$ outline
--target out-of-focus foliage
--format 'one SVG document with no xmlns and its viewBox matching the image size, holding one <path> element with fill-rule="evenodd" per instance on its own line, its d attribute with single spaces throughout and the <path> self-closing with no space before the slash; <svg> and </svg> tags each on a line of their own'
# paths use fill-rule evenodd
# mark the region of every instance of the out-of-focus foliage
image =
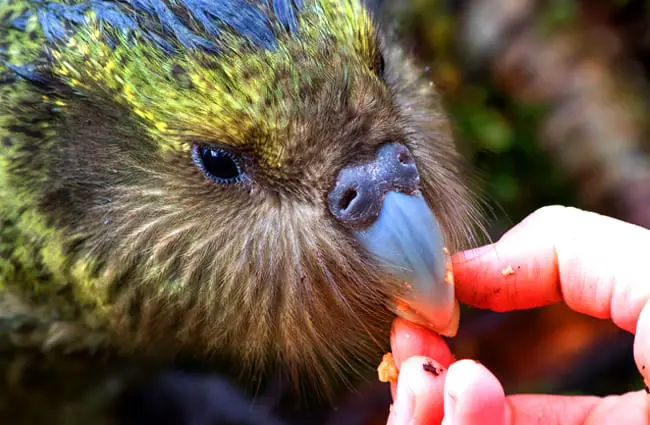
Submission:
<svg viewBox="0 0 650 425">
<path fill-rule="evenodd" d="M 538 207 L 554 203 L 575 204 L 576 200 L 571 186 L 562 172 L 553 163 L 546 152 L 539 145 L 539 124 L 547 109 L 545 105 L 519 102 L 495 87 L 488 70 L 476 70 L 468 69 L 457 41 L 458 29 L 458 10 L 450 6 L 453 2 L 438 0 L 414 0 L 400 15 L 401 32 L 412 39 L 409 44 L 415 47 L 431 79 L 440 89 L 454 125 L 460 147 L 471 161 L 475 173 L 477 190 L 499 221 L 505 221 L 504 226 L 519 220 Z M 554 26 L 570 21 L 575 12 L 574 2 L 554 1 L 559 5 L 551 8 L 541 16 L 539 22 L 546 26 Z"/>
</svg>

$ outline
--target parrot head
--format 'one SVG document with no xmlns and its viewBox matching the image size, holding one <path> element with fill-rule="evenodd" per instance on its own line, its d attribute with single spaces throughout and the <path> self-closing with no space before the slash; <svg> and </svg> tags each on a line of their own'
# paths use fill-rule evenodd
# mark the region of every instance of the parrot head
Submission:
<svg viewBox="0 0 650 425">
<path fill-rule="evenodd" d="M 458 321 L 452 285 L 445 283 L 445 245 L 453 250 L 466 241 L 477 216 L 439 97 L 416 63 L 381 28 L 371 11 L 359 0 L 275 0 L 271 2 L 184 0 L 128 0 L 15 4 L 12 20 L 23 19 L 13 31 L 28 34 L 21 55 L 9 49 L 4 58 L 25 92 L 0 107 L 7 149 L 4 166 L 5 183 L 16 195 L 45 230 L 38 232 L 49 253 L 42 262 L 59 281 L 71 286 L 78 302 L 109 328 L 121 346 L 163 352 L 226 356 L 260 373 L 280 363 L 296 376 L 319 379 L 362 363 L 376 364 L 388 340 L 388 332 L 400 298 L 415 307 L 422 322 L 442 333 L 453 334 Z"/>
</svg>

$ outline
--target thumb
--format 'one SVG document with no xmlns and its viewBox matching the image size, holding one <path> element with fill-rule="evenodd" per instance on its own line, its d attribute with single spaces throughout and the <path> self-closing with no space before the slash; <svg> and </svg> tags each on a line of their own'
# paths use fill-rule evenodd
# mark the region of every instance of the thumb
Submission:
<svg viewBox="0 0 650 425">
<path fill-rule="evenodd" d="M 499 381 L 487 368 L 472 360 L 460 360 L 450 366 L 445 383 L 444 396 L 444 418 L 443 425 L 506 425 L 506 408 L 504 391 Z"/>
<path fill-rule="evenodd" d="M 387 425 L 427 425 L 438 424 L 442 421 L 443 413 L 443 393 L 446 370 L 437 362 L 428 358 L 420 356 L 414 356 L 403 362 L 398 379 L 396 394 Z"/>
</svg>

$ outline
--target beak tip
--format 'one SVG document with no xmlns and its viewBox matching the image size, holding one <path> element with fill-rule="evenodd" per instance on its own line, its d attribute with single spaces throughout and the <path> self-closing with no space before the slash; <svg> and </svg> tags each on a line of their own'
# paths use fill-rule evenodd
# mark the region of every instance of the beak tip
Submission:
<svg viewBox="0 0 650 425">
<path fill-rule="evenodd" d="M 396 314 L 403 319 L 425 327 L 445 337 L 454 337 L 458 333 L 460 318 L 460 306 L 457 300 L 453 300 L 452 308 L 447 311 L 434 310 L 426 312 L 430 314 L 423 313 L 424 310 L 419 310 L 415 308 L 410 304 L 402 301 L 398 302 L 396 310 Z"/>
<path fill-rule="evenodd" d="M 455 337 L 457 333 L 459 328 L 460 316 L 460 306 L 457 300 L 454 298 L 454 305 L 450 319 L 449 323 L 445 327 L 438 329 L 431 329 L 446 337 Z"/>
<path fill-rule="evenodd" d="M 421 321 L 423 325 L 443 336 L 450 337 L 454 337 L 457 333 L 459 327 L 460 315 L 460 306 L 455 296 L 454 280 L 453 269 L 450 252 L 447 248 L 443 248 L 440 254 L 443 255 L 445 268 L 444 279 L 435 281 L 429 284 L 432 288 L 437 297 L 430 299 L 423 297 L 418 297 L 416 293 L 413 298 L 414 302 L 414 311 L 417 317 L 415 321 Z"/>
</svg>

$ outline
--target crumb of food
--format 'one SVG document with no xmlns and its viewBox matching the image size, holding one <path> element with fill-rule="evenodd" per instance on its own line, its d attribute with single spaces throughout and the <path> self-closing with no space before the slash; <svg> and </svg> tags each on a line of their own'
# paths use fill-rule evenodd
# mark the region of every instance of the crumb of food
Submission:
<svg viewBox="0 0 650 425">
<path fill-rule="evenodd" d="M 515 272 L 512 266 L 510 265 L 508 265 L 508 266 L 501 271 L 501 272 L 503 276 L 507 276 L 515 274 Z"/>
<path fill-rule="evenodd" d="M 396 383 L 398 377 L 399 371 L 395 363 L 392 353 L 389 352 L 384 355 L 380 364 L 377 369 L 380 382 L 387 382 Z"/>
<path fill-rule="evenodd" d="M 447 270 L 445 274 L 445 283 L 451 285 L 453 285 L 454 284 L 453 273 L 451 270 Z"/>
<path fill-rule="evenodd" d="M 454 281 L 453 268 L 450 256 L 450 252 L 448 248 L 447 247 L 443 247 L 443 254 L 444 252 L 446 258 L 445 269 L 445 275 L 444 282 L 449 285 L 454 285 Z"/>
<path fill-rule="evenodd" d="M 424 371 L 425 371 L 434 375 L 435 376 L 439 376 L 443 371 L 443 369 L 435 367 L 429 360 L 422 365 Z"/>
</svg>

